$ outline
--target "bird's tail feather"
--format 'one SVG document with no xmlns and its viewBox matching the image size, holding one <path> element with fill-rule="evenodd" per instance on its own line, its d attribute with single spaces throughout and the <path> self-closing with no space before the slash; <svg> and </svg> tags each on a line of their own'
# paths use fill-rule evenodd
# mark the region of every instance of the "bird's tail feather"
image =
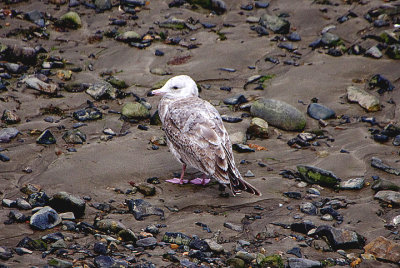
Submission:
<svg viewBox="0 0 400 268">
<path fill-rule="evenodd" d="M 228 168 L 228 174 L 230 181 L 230 186 L 231 190 L 234 195 L 240 192 L 240 191 L 244 191 L 255 195 L 262 196 L 261 192 L 249 183 L 244 180 L 241 176 L 239 171 L 236 169 L 235 171 L 230 168 Z"/>
</svg>

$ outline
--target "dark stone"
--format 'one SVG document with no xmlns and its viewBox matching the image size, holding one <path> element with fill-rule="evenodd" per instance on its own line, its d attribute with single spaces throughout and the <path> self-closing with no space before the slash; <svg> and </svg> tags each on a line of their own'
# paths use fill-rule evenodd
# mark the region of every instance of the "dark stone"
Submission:
<svg viewBox="0 0 400 268">
<path fill-rule="evenodd" d="M 145 183 L 141 183 L 136 186 L 139 192 L 143 194 L 145 196 L 154 196 L 156 193 L 156 189 L 153 185 Z"/>
<path fill-rule="evenodd" d="M 210 250 L 209 246 L 207 242 L 201 239 L 195 238 L 194 238 L 190 241 L 189 246 L 190 248 L 202 251 L 208 251 Z"/>
<path fill-rule="evenodd" d="M 390 124 L 386 125 L 381 133 L 382 134 L 391 137 L 395 137 L 399 135 L 400 135 L 400 127 L 397 125 L 389 123 Z"/>
<path fill-rule="evenodd" d="M 36 10 L 34 10 L 25 14 L 25 19 L 26 19 L 34 23 L 40 27 L 45 27 L 45 20 L 43 15 L 40 11 Z"/>
<path fill-rule="evenodd" d="M 344 229 L 338 229 L 331 226 L 323 225 L 316 228 L 315 234 L 321 237 L 325 237 L 330 245 L 334 250 L 341 249 L 359 249 L 363 247 L 365 243 L 365 238 L 353 231 L 348 230 Z"/>
<path fill-rule="evenodd" d="M 51 132 L 50 130 L 46 130 L 37 138 L 36 142 L 39 144 L 49 145 L 57 143 L 56 142 L 56 140 L 54 136 Z"/>
<path fill-rule="evenodd" d="M 184 245 L 189 246 L 190 242 L 191 242 L 192 238 L 182 233 L 178 232 L 166 232 L 163 237 L 162 240 L 163 242 L 176 244 L 179 245 Z"/>
<path fill-rule="evenodd" d="M 394 91 L 392 90 L 396 88 L 395 87 L 388 79 L 383 76 L 379 74 L 375 74 L 375 75 L 371 77 L 368 84 L 370 88 L 378 88 L 378 93 L 381 94 L 382 94 L 387 91 Z"/>
<path fill-rule="evenodd" d="M 255 1 L 255 3 L 254 3 L 256 8 L 266 8 L 270 5 L 269 4 L 268 2 Z"/>
<path fill-rule="evenodd" d="M 64 240 L 64 236 L 61 232 L 57 232 L 55 233 L 51 233 L 46 235 L 42 237 L 42 240 L 46 242 L 47 243 L 53 243 L 60 240 Z"/>
<path fill-rule="evenodd" d="M 17 247 L 21 247 L 26 248 L 30 250 L 46 251 L 47 249 L 47 244 L 43 241 L 40 239 L 34 240 L 28 237 L 24 237 L 17 245 Z"/>
<path fill-rule="evenodd" d="M 102 113 L 96 108 L 87 108 L 85 109 L 79 110 L 74 112 L 73 115 L 74 118 L 79 121 L 84 122 L 82 121 L 87 121 L 101 119 L 102 117 Z"/>
<path fill-rule="evenodd" d="M 26 221 L 30 218 L 27 217 L 22 213 L 16 210 L 11 210 L 8 215 L 9 219 L 15 222 L 21 223 Z"/>
<path fill-rule="evenodd" d="M 10 249 L 6 247 L 0 246 L 0 259 L 3 260 L 7 260 L 13 257 L 13 253 L 12 253 L 11 249 Z"/>
<path fill-rule="evenodd" d="M 107 253 L 107 247 L 104 243 L 100 242 L 96 242 L 93 249 L 96 254 L 102 255 L 106 255 Z"/>
<path fill-rule="evenodd" d="M 224 122 L 235 123 L 241 122 L 244 119 L 237 117 L 235 117 L 227 116 L 224 115 L 222 116 L 221 117 Z"/>
<path fill-rule="evenodd" d="M 232 145 L 232 149 L 240 153 L 253 152 L 255 152 L 255 150 L 246 145 L 242 144 L 239 144 L 237 143 Z"/>
<path fill-rule="evenodd" d="M 268 30 L 264 27 L 260 25 L 253 25 L 249 28 L 252 30 L 256 32 L 260 36 L 264 36 L 269 35 L 269 34 Z"/>
<path fill-rule="evenodd" d="M 383 163 L 381 159 L 374 157 L 372 157 L 371 160 L 371 166 L 384 171 L 390 174 L 393 174 L 397 176 L 400 176 L 400 170 L 395 168 L 393 168 Z"/>
<path fill-rule="evenodd" d="M 216 26 L 216 24 L 204 22 L 200 24 L 206 29 L 209 29 L 217 27 Z"/>
<path fill-rule="evenodd" d="M 232 97 L 227 98 L 223 100 L 223 103 L 229 105 L 238 105 L 243 103 L 247 103 L 248 102 L 244 95 L 240 94 L 241 95 L 236 95 Z"/>
<path fill-rule="evenodd" d="M 136 246 L 146 248 L 152 248 L 156 246 L 157 245 L 157 241 L 156 238 L 152 237 L 148 237 L 146 238 L 140 239 L 136 241 Z"/>
<path fill-rule="evenodd" d="M 7 156 L 1 153 L 0 154 L 0 161 L 5 162 L 11 161 L 9 160 L 11 159 Z"/>
<path fill-rule="evenodd" d="M 66 192 L 61 192 L 54 194 L 50 201 L 50 206 L 59 212 L 73 212 L 76 217 L 79 218 L 83 216 L 85 212 L 85 210 L 86 204 L 84 200 L 79 197 L 74 196 Z"/>
<path fill-rule="evenodd" d="M 295 247 L 291 249 L 286 252 L 288 254 L 292 254 L 299 258 L 303 257 L 302 256 L 301 251 L 301 249 L 297 247 Z"/>
<path fill-rule="evenodd" d="M 300 204 L 300 210 L 304 213 L 310 215 L 317 215 L 317 209 L 315 205 L 310 202 L 308 202 Z"/>
<path fill-rule="evenodd" d="M 165 53 L 163 51 L 156 49 L 155 54 L 155 56 L 164 56 Z"/>
<path fill-rule="evenodd" d="M 301 41 L 301 37 L 297 32 L 293 32 L 291 33 L 287 36 L 287 37 L 289 41 L 298 42 L 296 41 Z"/>
<path fill-rule="evenodd" d="M 114 265 L 116 264 L 115 260 L 112 257 L 108 256 L 101 255 L 96 257 L 95 256 L 94 261 L 95 267 L 100 268 L 104 268 L 115 267 Z"/>
<path fill-rule="evenodd" d="M 164 217 L 164 212 L 162 209 L 155 207 L 148 202 L 144 200 L 140 199 L 133 199 L 129 200 L 125 200 L 128 205 L 129 212 L 133 214 L 136 220 L 141 220 L 145 217 L 151 215 L 155 215 L 159 216 Z"/>
<path fill-rule="evenodd" d="M 290 198 L 297 199 L 301 199 L 301 193 L 297 192 L 284 192 L 283 194 L 288 197 Z"/>
<path fill-rule="evenodd" d="M 32 207 L 43 207 L 48 205 L 49 203 L 49 198 L 45 192 L 38 192 L 30 194 L 27 200 Z"/>
<path fill-rule="evenodd" d="M 313 223 L 308 221 L 304 221 L 304 222 L 297 223 L 293 223 L 290 225 L 290 229 L 293 231 L 305 234 L 309 233 L 308 232 L 316 227 Z"/>
<path fill-rule="evenodd" d="M 344 221 L 343 220 L 343 217 L 331 206 L 327 205 L 329 206 L 326 206 L 320 209 L 320 213 L 324 215 L 327 214 L 331 215 L 333 218 L 340 222 Z"/>
<path fill-rule="evenodd" d="M 374 141 L 383 143 L 388 141 L 389 139 L 389 137 L 385 135 L 381 134 L 375 134 L 371 137 L 373 137 Z"/>
<path fill-rule="evenodd" d="M 378 191 L 385 190 L 400 191 L 400 185 L 397 184 L 389 180 L 378 178 L 378 179 L 374 181 L 371 187 L 371 189 L 372 189 L 377 192 Z"/>
<path fill-rule="evenodd" d="M 316 103 L 312 103 L 308 106 L 307 111 L 308 115 L 313 118 L 317 120 L 321 119 L 324 120 L 331 118 L 332 118 L 335 116 L 335 112 L 331 109 L 323 105 Z"/>
</svg>

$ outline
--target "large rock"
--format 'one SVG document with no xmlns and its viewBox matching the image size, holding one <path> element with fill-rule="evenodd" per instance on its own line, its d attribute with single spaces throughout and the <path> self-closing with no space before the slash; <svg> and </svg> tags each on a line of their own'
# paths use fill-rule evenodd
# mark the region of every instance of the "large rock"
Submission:
<svg viewBox="0 0 400 268">
<path fill-rule="evenodd" d="M 380 108 L 380 103 L 378 98 L 366 92 L 366 91 L 354 86 L 349 86 L 347 89 L 347 97 L 350 102 L 358 102 L 361 107 L 370 112 L 372 112 L 379 111 L 381 107 Z"/>
<path fill-rule="evenodd" d="M 400 192 L 393 191 L 389 190 L 382 190 L 384 191 L 379 191 L 379 192 L 375 194 L 374 198 L 384 202 L 387 203 L 392 204 L 396 206 L 400 206 Z"/>
<path fill-rule="evenodd" d="M 164 217 L 164 212 L 162 209 L 155 207 L 148 202 L 142 199 L 133 199 L 129 200 L 125 200 L 128 205 L 129 212 L 131 212 L 134 216 L 136 220 L 141 220 L 145 217 L 149 216 L 150 215 L 155 215 L 159 216 Z"/>
<path fill-rule="evenodd" d="M 311 166 L 299 165 L 296 167 L 300 174 L 302 180 L 312 184 L 317 184 L 327 186 L 331 186 L 329 187 L 336 186 L 341 180 L 337 176 L 330 171 Z"/>
<path fill-rule="evenodd" d="M 380 179 L 377 180 L 372 184 L 371 189 L 372 189 L 377 192 L 383 190 L 385 190 L 400 191 L 400 185 L 399 185 L 392 181 L 380 178 Z"/>
<path fill-rule="evenodd" d="M 334 227 L 326 225 L 322 225 L 315 230 L 315 234 L 321 237 L 325 237 L 330 245 L 334 250 L 341 249 L 355 249 L 362 248 L 365 243 L 365 238 L 355 232 L 350 230 L 334 228 Z"/>
<path fill-rule="evenodd" d="M 46 206 L 31 216 L 30 223 L 31 227 L 41 230 L 44 230 L 52 228 L 56 226 L 61 223 L 61 219 L 56 211 L 52 208 L 48 206 Z"/>
<path fill-rule="evenodd" d="M 365 251 L 365 253 L 367 253 L 371 254 L 375 256 L 375 258 L 396 263 L 399 264 L 400 262 L 400 244 L 393 241 L 389 240 L 385 237 L 379 236 L 364 247 Z"/>
<path fill-rule="evenodd" d="M 59 212 L 73 212 L 76 217 L 81 217 L 84 215 L 85 211 L 86 204 L 84 200 L 78 197 L 72 195 L 66 192 L 59 192 L 55 194 L 54 194 L 52 198 L 50 200 L 50 206 Z"/>
<path fill-rule="evenodd" d="M 290 23 L 286 20 L 274 15 L 271 15 L 265 14 L 261 16 L 260 20 L 260 24 L 265 27 L 278 34 L 288 34 L 290 29 Z"/>
<path fill-rule="evenodd" d="M 123 116 L 129 119 L 145 119 L 150 117 L 150 113 L 148 109 L 142 104 L 138 102 L 128 102 L 122 107 L 122 111 L 121 112 Z"/>
<path fill-rule="evenodd" d="M 263 98 L 254 102 L 251 107 L 251 114 L 256 117 L 260 117 L 266 121 L 271 125 L 284 130 L 295 131 L 300 131 L 304 129 L 306 124 L 306 119 L 303 113 L 302 113 L 296 108 L 291 105 L 286 103 L 282 101 L 271 99 L 265 99 Z"/>
<path fill-rule="evenodd" d="M 400 176 L 400 169 L 394 168 L 389 166 L 385 164 L 384 164 L 382 160 L 376 157 L 372 157 L 371 160 L 371 166 L 384 171 L 390 174 L 393 174 L 397 176 Z"/>
</svg>

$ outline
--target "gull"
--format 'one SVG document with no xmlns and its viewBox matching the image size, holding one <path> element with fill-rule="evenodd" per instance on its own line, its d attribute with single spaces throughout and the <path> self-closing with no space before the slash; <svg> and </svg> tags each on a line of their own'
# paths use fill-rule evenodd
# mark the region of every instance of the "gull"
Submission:
<svg viewBox="0 0 400 268">
<path fill-rule="evenodd" d="M 232 148 L 228 133 L 225 128 L 220 115 L 214 106 L 199 97 L 198 88 L 194 80 L 190 77 L 186 75 L 180 75 L 169 79 L 163 87 L 151 92 L 154 95 L 161 95 L 162 97 L 158 106 L 158 111 L 167 140 L 168 146 L 171 152 L 182 165 L 182 170 L 180 178 L 174 178 L 166 181 L 173 183 L 181 184 L 189 182 L 183 179 L 187 164 L 202 172 L 205 176 L 189 181 L 195 184 L 206 184 L 213 178 L 223 185 L 229 185 L 233 195 L 245 191 L 255 195 L 261 196 L 261 193 L 253 186 L 243 179 L 235 164 Z"/>
</svg>

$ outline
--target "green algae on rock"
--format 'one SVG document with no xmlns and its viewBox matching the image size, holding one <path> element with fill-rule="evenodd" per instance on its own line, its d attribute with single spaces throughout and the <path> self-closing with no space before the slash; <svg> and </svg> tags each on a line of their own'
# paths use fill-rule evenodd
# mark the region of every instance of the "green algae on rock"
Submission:
<svg viewBox="0 0 400 268">
<path fill-rule="evenodd" d="M 337 185 L 341 180 L 334 174 L 330 171 L 311 166 L 302 165 L 298 165 L 296 169 L 300 172 L 301 179 L 309 183 L 333 187 Z"/>
</svg>

